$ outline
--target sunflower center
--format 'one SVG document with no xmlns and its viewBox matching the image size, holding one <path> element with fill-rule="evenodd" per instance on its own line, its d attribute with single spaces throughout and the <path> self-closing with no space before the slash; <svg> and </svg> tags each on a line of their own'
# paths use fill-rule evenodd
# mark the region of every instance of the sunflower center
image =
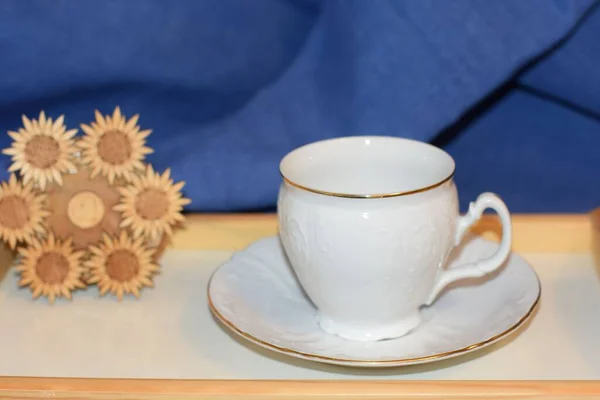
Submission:
<svg viewBox="0 0 600 400">
<path fill-rule="evenodd" d="M 59 158 L 60 154 L 60 150 L 58 142 L 52 137 L 44 135 L 38 135 L 29 140 L 25 147 L 24 152 L 28 163 L 38 168 L 43 169 L 55 165 Z"/>
<path fill-rule="evenodd" d="M 109 130 L 102 135 L 98 143 L 98 153 L 102 160 L 113 165 L 121 165 L 130 160 L 132 149 L 130 140 L 126 134 L 117 130 Z"/>
<path fill-rule="evenodd" d="M 53 251 L 51 252 L 47 252 L 41 255 L 37 261 L 35 268 L 36 268 L 36 274 L 45 284 L 61 284 L 66 278 L 69 271 L 69 262 L 62 254 Z"/>
<path fill-rule="evenodd" d="M 116 250 L 109 255 L 106 262 L 106 266 L 107 274 L 114 280 L 122 282 L 130 281 L 138 275 L 140 269 L 140 265 L 138 259 L 135 254 L 128 250 Z"/>
<path fill-rule="evenodd" d="M 95 226 L 103 220 L 105 213 L 105 207 L 103 201 L 96 193 L 89 191 L 83 191 L 74 195 L 69 201 L 67 207 L 67 214 L 70 221 L 76 226 L 82 229 L 87 229 Z"/>
<path fill-rule="evenodd" d="M 30 217 L 30 213 L 29 208 L 26 202 L 22 197 L 15 195 L 10 195 L 0 199 L 0 225 L 1 225 L 10 229 L 16 229 L 21 228 L 26 224 Z"/>
<path fill-rule="evenodd" d="M 143 218 L 147 220 L 156 220 L 161 218 L 166 215 L 169 207 L 169 199 L 166 193 L 161 190 L 151 188 L 143 191 L 136 197 L 136 205 L 137 213 Z"/>
</svg>

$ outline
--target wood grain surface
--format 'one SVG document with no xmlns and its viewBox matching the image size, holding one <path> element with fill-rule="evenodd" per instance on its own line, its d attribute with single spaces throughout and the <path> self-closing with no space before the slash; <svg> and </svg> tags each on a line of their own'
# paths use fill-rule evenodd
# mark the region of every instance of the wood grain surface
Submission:
<svg viewBox="0 0 600 400">
<path fill-rule="evenodd" d="M 488 399 L 534 399 L 563 400 L 576 398 L 581 399 L 600 399 L 600 383 L 593 381 L 452 381 L 290 381 L 164 380 L 61 379 L 38 378 L 33 380 L 26 378 L 0 378 L 0 396 L 4 399 L 32 399 L 30 398 L 119 400 L 130 399 L 174 400 L 183 399 L 240 399 L 253 400 L 284 399 L 289 400 L 322 399 L 332 400 L 337 399 L 425 399 L 429 400 L 456 399 L 483 400 Z"/>
</svg>

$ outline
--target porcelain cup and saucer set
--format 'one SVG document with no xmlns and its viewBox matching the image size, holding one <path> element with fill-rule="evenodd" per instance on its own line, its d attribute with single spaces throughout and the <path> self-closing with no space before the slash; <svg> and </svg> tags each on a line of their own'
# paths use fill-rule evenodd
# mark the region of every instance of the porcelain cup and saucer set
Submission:
<svg viewBox="0 0 600 400">
<path fill-rule="evenodd" d="M 261 239 L 235 254 L 215 271 L 208 286 L 208 301 L 212 312 L 225 326 L 245 339 L 271 350 L 291 356 L 326 363 L 362 367 L 400 366 L 434 361 L 456 356 L 482 348 L 508 336 L 531 317 L 539 301 L 541 291 L 538 277 L 525 260 L 511 251 L 512 230 L 510 213 L 501 199 L 493 193 L 483 193 L 474 199 L 465 215 L 459 214 L 458 195 L 454 180 L 455 162 L 449 154 L 431 144 L 402 138 L 378 136 L 356 136 L 319 141 L 297 148 L 285 156 L 280 163 L 282 179 L 278 199 L 278 235 Z M 502 237 L 497 243 L 470 234 L 469 229 L 487 209 L 496 212 L 502 224 Z"/>
</svg>

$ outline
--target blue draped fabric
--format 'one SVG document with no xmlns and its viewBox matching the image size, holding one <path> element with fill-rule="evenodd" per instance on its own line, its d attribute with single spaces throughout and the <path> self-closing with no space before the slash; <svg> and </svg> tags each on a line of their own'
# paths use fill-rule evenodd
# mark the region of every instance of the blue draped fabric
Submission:
<svg viewBox="0 0 600 400">
<path fill-rule="evenodd" d="M 325 138 L 363 134 L 393 135 L 433 141 L 508 81 L 526 87 L 487 108 L 477 107 L 476 122 L 456 130 L 445 146 L 457 158 L 463 207 L 477 190 L 494 190 L 507 199 L 512 211 L 584 211 L 600 199 L 600 185 L 590 188 L 589 182 L 600 173 L 595 147 L 600 149 L 599 122 L 532 92 L 538 90 L 600 112 L 599 44 L 600 18 L 593 11 L 593 0 L 181 0 L 78 1 L 6 0 L 0 3 L 0 131 L 19 129 L 21 113 L 34 118 L 42 109 L 53 118 L 63 113 L 70 128 L 92 120 L 95 108 L 109 114 L 117 104 L 127 116 L 139 113 L 141 127 L 154 129 L 148 143 L 156 150 L 148 159 L 159 171 L 170 166 L 176 180 L 186 180 L 185 195 L 193 200 L 189 211 L 242 211 L 273 208 L 279 183 L 278 160 L 298 145 Z M 2 156 L 0 178 L 5 180 L 10 158 Z M 560 189 L 572 195 L 551 195 L 558 175 Z M 0 146 L 8 147 L 9 136 L 0 135 Z M 496 169 L 483 166 L 492 159 Z M 564 140 L 571 140 L 566 155 Z"/>
<path fill-rule="evenodd" d="M 600 75 L 599 71 L 600 61 L 600 10 L 595 8 L 577 27 L 572 34 L 564 44 L 549 54 L 547 58 L 526 71 L 519 79 L 519 84 L 533 89 L 552 98 L 566 102 L 584 112 L 590 113 L 592 117 L 600 118 Z"/>
</svg>

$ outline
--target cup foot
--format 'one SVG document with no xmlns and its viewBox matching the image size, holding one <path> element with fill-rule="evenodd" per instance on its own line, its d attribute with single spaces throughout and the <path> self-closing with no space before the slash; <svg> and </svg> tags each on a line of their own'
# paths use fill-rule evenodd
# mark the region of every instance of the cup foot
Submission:
<svg viewBox="0 0 600 400">
<path fill-rule="evenodd" d="M 398 321 L 393 322 L 395 323 L 374 326 L 372 325 L 363 325 L 359 323 L 350 323 L 338 322 L 320 313 L 317 314 L 317 321 L 321 329 L 328 334 L 335 335 L 348 340 L 359 341 L 377 341 L 398 338 L 407 334 L 413 330 L 420 324 L 421 319 L 418 311 Z"/>
</svg>

